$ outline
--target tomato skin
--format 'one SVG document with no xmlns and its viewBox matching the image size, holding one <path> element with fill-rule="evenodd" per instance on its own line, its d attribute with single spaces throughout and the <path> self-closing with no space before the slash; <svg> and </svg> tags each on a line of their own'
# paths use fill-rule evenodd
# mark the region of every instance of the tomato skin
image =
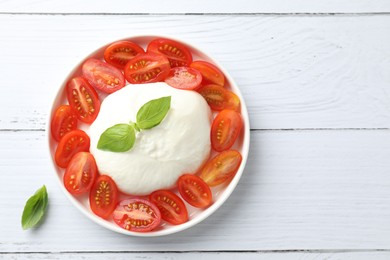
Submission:
<svg viewBox="0 0 390 260">
<path fill-rule="evenodd" d="M 66 168 L 74 155 L 79 152 L 84 151 L 88 151 L 90 146 L 90 139 L 88 135 L 83 131 L 78 129 L 69 132 L 63 136 L 58 145 L 55 154 L 55 161 L 58 166 L 62 168 Z"/>
<path fill-rule="evenodd" d="M 225 89 L 225 88 L 218 85 L 212 84 L 201 87 L 198 91 L 204 98 L 205 98 L 212 110 L 220 111 L 224 109 L 231 109 L 237 111 L 241 110 L 240 109 L 240 100 L 237 95 L 230 91 Z"/>
<path fill-rule="evenodd" d="M 95 182 L 92 187 L 89 195 L 89 199 L 91 210 L 98 216 L 104 219 L 108 219 L 110 217 L 116 206 L 118 201 L 118 189 L 115 182 L 107 175 L 100 175 Z"/>
<path fill-rule="evenodd" d="M 205 83 L 212 84 L 216 84 L 223 87 L 225 84 L 225 77 L 221 70 L 219 68 L 212 64 L 208 62 L 204 61 L 195 61 L 190 64 L 190 67 L 195 69 L 199 71 L 203 77 L 203 79 Z"/>
<path fill-rule="evenodd" d="M 230 91 L 226 90 L 226 94 L 225 94 L 227 98 L 227 101 L 224 107 L 224 109 L 229 109 L 237 111 L 240 111 L 240 100 L 238 96 L 234 93 Z"/>
<path fill-rule="evenodd" d="M 141 54 L 145 53 L 144 49 L 135 43 L 130 41 L 118 41 L 113 43 L 106 48 L 104 52 L 104 58 L 106 62 L 120 69 L 123 69 L 127 62 L 139 54 Z"/>
<path fill-rule="evenodd" d="M 170 70 L 170 71 L 168 75 L 165 80 L 166 83 L 172 87 L 180 89 L 193 90 L 198 89 L 202 81 L 202 76 L 197 70 L 187 67 L 175 67 Z"/>
<path fill-rule="evenodd" d="M 228 181 L 232 179 L 236 173 L 240 165 L 242 160 L 242 156 L 238 151 L 232 150 L 227 150 L 217 155 L 207 162 L 201 172 L 200 176 L 210 187 L 216 186 L 224 182 Z"/>
<path fill-rule="evenodd" d="M 75 77 L 70 80 L 67 84 L 66 88 L 68 103 L 69 101 L 70 106 L 76 114 L 78 119 L 84 123 L 91 124 L 96 118 L 100 110 L 100 101 L 96 92 L 92 86 L 85 79 L 81 77 Z"/>
<path fill-rule="evenodd" d="M 125 229 L 130 231 L 141 232 L 147 232 L 152 230 L 156 228 L 161 222 L 161 215 L 159 210 L 156 205 L 146 200 L 142 199 L 127 199 L 120 202 L 113 213 L 113 218 L 116 224 Z"/>
<path fill-rule="evenodd" d="M 179 178 L 177 183 L 179 191 L 182 197 L 186 202 L 195 207 L 200 208 L 205 208 L 211 205 L 212 201 L 212 194 L 209 186 L 199 177 L 195 175 L 189 174 L 184 174 Z"/>
<path fill-rule="evenodd" d="M 112 93 L 124 87 L 125 85 L 125 80 L 123 75 L 121 71 L 117 68 L 109 64 L 93 58 L 90 58 L 84 62 L 82 66 L 82 73 L 83 75 L 93 87 L 106 93 Z"/>
<path fill-rule="evenodd" d="M 239 113 L 233 110 L 226 109 L 219 112 L 219 113 L 214 120 L 212 124 L 211 131 L 211 143 L 214 150 L 220 152 L 231 148 L 235 142 L 238 136 L 241 131 L 243 124 L 242 118 Z"/>
<path fill-rule="evenodd" d="M 74 195 L 82 194 L 90 190 L 97 176 L 98 172 L 95 160 L 92 154 L 88 152 L 79 152 L 73 156 L 68 165 L 66 169 L 63 177 L 64 185 L 68 192 Z"/>
<path fill-rule="evenodd" d="M 52 119 L 51 124 L 51 132 L 52 136 L 57 142 L 67 133 L 77 128 L 78 120 L 77 122 L 77 117 L 75 113 L 71 108 L 69 105 L 61 105 L 61 106 L 57 108 Z"/>
<path fill-rule="evenodd" d="M 188 221 L 188 213 L 183 201 L 176 194 L 169 190 L 159 190 L 152 192 L 149 196 L 149 200 L 157 206 L 161 213 L 161 217 L 166 221 L 174 225 L 182 224 Z"/>
<path fill-rule="evenodd" d="M 168 58 L 171 68 L 175 67 L 188 66 L 192 63 L 192 55 L 189 49 L 184 45 L 180 43 L 173 40 L 161 38 L 158 38 L 153 40 L 149 43 L 147 48 L 147 52 L 152 52 L 164 55 Z"/>
<path fill-rule="evenodd" d="M 139 84 L 157 82 L 162 81 L 166 78 L 169 73 L 170 67 L 168 59 L 162 55 L 151 53 L 147 53 L 145 54 L 141 54 L 132 59 L 125 65 L 124 70 L 124 74 L 127 81 L 132 84 Z"/>
</svg>

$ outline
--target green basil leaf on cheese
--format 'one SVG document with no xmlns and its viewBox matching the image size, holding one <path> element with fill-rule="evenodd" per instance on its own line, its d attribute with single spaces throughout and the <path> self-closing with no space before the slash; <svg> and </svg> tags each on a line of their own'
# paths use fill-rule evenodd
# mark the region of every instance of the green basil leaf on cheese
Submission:
<svg viewBox="0 0 390 260">
<path fill-rule="evenodd" d="M 114 152 L 125 152 L 129 150 L 133 147 L 136 138 L 135 133 L 133 126 L 126 124 L 116 124 L 106 130 L 102 133 L 98 142 L 97 148 L 101 150 L 109 151 Z"/>
<path fill-rule="evenodd" d="M 167 96 L 152 100 L 146 103 L 141 107 L 137 113 L 136 118 L 136 122 L 137 126 L 141 129 L 149 129 L 154 127 L 160 124 L 165 117 L 168 112 L 170 108 L 171 100 L 171 96 Z"/>
</svg>

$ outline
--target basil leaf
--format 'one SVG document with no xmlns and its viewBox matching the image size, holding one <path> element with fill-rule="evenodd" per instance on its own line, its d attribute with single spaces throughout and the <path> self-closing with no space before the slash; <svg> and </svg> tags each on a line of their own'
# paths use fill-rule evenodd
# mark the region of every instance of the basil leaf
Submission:
<svg viewBox="0 0 390 260">
<path fill-rule="evenodd" d="M 131 125 L 125 124 L 118 124 L 109 128 L 102 133 L 98 142 L 97 147 L 98 149 L 103 150 L 115 152 L 124 152 L 130 150 L 133 146 L 135 142 L 135 133 L 134 129 Z"/>
<path fill-rule="evenodd" d="M 138 128 L 137 124 L 131 121 L 130 120 L 129 125 L 133 127 L 135 131 L 140 132 L 141 131 L 139 127 Z"/>
<path fill-rule="evenodd" d="M 46 211 L 48 202 L 48 196 L 47 191 L 45 185 L 43 187 L 38 190 L 37 190 L 35 194 L 28 199 L 25 206 L 23 211 L 21 223 L 24 230 L 31 228 L 37 225 L 40 221 L 44 215 Z"/>
<path fill-rule="evenodd" d="M 136 120 L 137 120 L 136 125 L 141 129 L 149 129 L 154 127 L 160 124 L 163 119 L 164 119 L 170 108 L 171 98 L 171 96 L 166 96 L 168 97 L 164 97 L 157 99 L 152 100 L 146 103 L 141 107 L 137 113 Z"/>
</svg>

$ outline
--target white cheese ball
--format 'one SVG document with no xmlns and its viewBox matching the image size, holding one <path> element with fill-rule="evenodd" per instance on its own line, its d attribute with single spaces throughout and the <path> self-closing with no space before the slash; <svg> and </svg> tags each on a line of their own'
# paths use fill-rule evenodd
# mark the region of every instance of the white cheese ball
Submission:
<svg viewBox="0 0 390 260">
<path fill-rule="evenodd" d="M 183 173 L 195 173 L 209 157 L 210 151 L 210 132 L 212 117 L 210 109 L 207 103 L 201 95 L 194 91 L 175 89 L 164 83 L 153 83 L 149 84 L 129 85 L 106 97 L 102 103 L 99 115 L 87 131 L 91 140 L 90 152 L 94 155 L 100 174 L 108 175 L 114 180 L 121 191 L 128 194 L 137 195 L 146 195 L 158 189 L 169 189 L 175 186 L 177 180 Z M 171 107 L 163 121 L 157 126 L 151 129 L 143 130 L 137 134 L 135 143 L 132 149 L 126 152 L 111 152 L 97 149 L 97 144 L 102 133 L 108 128 L 117 124 L 135 122 L 137 113 L 140 107 L 152 99 L 156 99 L 165 96 L 171 96 Z"/>
</svg>

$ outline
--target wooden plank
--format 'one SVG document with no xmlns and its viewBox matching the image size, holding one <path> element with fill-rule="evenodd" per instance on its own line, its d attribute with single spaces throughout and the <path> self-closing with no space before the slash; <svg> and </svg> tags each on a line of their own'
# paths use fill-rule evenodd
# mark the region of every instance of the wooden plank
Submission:
<svg viewBox="0 0 390 260">
<path fill-rule="evenodd" d="M 160 34 L 177 36 L 204 50 L 219 61 L 230 72 L 241 88 L 249 109 L 253 129 L 308 128 L 390 128 L 390 122 L 390 59 L 390 35 L 390 16 L 294 17 L 216 16 L 36 16 L 0 15 L 0 47 L 2 51 L 2 80 L 1 87 L 4 94 L 0 96 L 0 129 L 43 129 L 55 92 L 71 69 L 87 54 L 108 42 L 134 34 Z"/>
<path fill-rule="evenodd" d="M 102 252 L 100 253 L 49 253 L 17 254 L 13 253 L 3 255 L 0 253 L 3 259 L 81 259 L 85 260 L 92 259 L 110 259 L 114 260 L 127 259 L 162 260 L 168 259 L 173 260 L 177 259 L 182 260 L 208 259 L 219 260 L 239 259 L 250 260 L 284 259 L 286 260 L 333 259 L 356 260 L 365 260 L 369 259 L 382 260 L 387 260 L 390 256 L 390 252 L 280 252 L 227 252 L 187 252 L 173 253 L 167 252 L 149 253 L 145 252 L 129 253 L 106 253 Z"/>
<path fill-rule="evenodd" d="M 349 249 L 354 250 L 390 249 L 390 180 L 389 176 L 390 160 L 390 132 L 385 130 L 367 131 L 253 131 L 250 155 L 243 177 L 233 194 L 219 210 L 203 222 L 188 230 L 165 237 L 149 238 L 128 237 L 108 231 L 85 218 L 63 195 L 49 163 L 44 132 L 0 132 L 0 180 L 3 185 L 0 191 L 1 200 L 0 229 L 0 252 L 43 252 L 160 251 L 283 250 Z M 50 202 L 45 222 L 37 230 L 23 231 L 20 227 L 20 219 L 25 200 L 42 184 L 47 184 Z"/>
<path fill-rule="evenodd" d="M 0 3 L 0 9 L 2 12 L 45 13 L 156 13 L 160 14 L 173 13 L 363 13 L 372 12 L 381 13 L 390 11 L 390 5 L 388 1 L 384 0 L 354 0 L 353 2 L 346 0 L 330 0 L 322 1 L 300 0 L 275 0 L 271 1 L 261 0 L 251 0 L 237 1 L 229 0 L 222 3 L 215 1 L 211 2 L 206 0 L 190 1 L 181 1 L 177 0 L 165 1 L 150 0 L 144 1 L 134 1 L 130 4 L 124 0 L 114 0 L 109 6 L 103 1 L 94 1 L 90 0 L 81 2 L 75 0 L 56 2 L 47 0 L 33 1 L 18 1 L 2 0 Z"/>
</svg>

